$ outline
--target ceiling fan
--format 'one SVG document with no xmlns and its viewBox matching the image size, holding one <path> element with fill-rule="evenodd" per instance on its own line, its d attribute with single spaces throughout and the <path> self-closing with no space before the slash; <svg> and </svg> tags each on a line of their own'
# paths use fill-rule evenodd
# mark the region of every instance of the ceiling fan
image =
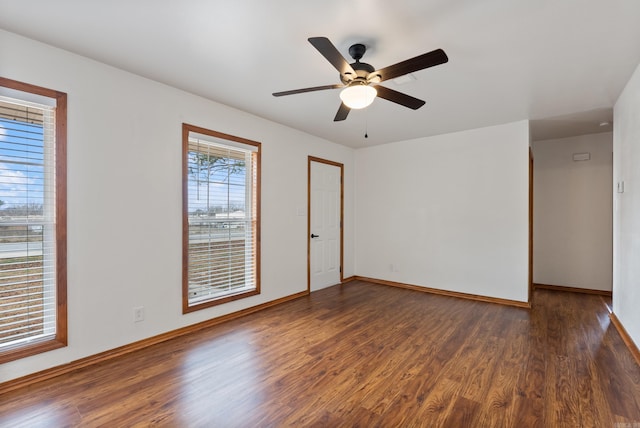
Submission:
<svg viewBox="0 0 640 428">
<path fill-rule="evenodd" d="M 405 75 L 417 71 L 445 63 L 449 60 L 443 49 L 438 49 L 378 70 L 369 64 L 360 61 L 366 51 L 366 46 L 362 44 L 354 44 L 349 49 L 349 54 L 356 62 L 349 64 L 327 37 L 312 37 L 307 40 L 339 71 L 342 84 L 326 85 L 273 93 L 277 97 L 315 91 L 344 88 L 340 94 L 341 104 L 333 121 L 341 121 L 346 119 L 351 109 L 357 109 L 366 107 L 372 103 L 376 96 L 415 110 L 423 106 L 426 102 L 386 87 L 378 85 L 378 83 Z"/>
</svg>

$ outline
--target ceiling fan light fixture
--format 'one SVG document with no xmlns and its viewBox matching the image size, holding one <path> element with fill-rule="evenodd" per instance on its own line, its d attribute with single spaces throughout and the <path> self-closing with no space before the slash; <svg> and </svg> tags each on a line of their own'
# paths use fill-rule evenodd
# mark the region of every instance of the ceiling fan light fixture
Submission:
<svg viewBox="0 0 640 428">
<path fill-rule="evenodd" d="M 375 88 L 363 82 L 361 83 L 354 83 L 344 89 L 340 92 L 340 98 L 345 105 L 351 109 L 361 109 L 370 105 L 374 100 L 377 95 L 377 92 Z"/>
</svg>

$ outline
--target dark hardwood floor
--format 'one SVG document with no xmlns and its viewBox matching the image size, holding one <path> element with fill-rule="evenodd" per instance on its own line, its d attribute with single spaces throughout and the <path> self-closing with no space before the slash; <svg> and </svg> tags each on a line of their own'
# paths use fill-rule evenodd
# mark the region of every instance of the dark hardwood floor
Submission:
<svg viewBox="0 0 640 428">
<path fill-rule="evenodd" d="M 531 310 L 435 295 L 354 281 L 183 337 L 0 396 L 0 427 L 133 426 L 224 427 L 288 426 L 437 427 L 640 427 L 640 369 L 609 320 L 604 297 L 536 289 Z"/>
</svg>

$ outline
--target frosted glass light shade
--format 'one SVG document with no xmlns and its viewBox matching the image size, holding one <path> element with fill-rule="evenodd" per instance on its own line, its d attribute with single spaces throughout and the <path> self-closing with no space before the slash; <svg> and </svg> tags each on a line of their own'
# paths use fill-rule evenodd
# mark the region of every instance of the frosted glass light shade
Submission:
<svg viewBox="0 0 640 428">
<path fill-rule="evenodd" d="M 352 109 L 361 109 L 371 105 L 377 94 L 376 88 L 363 84 L 357 84 L 349 86 L 341 91 L 340 98 L 346 106 Z"/>
</svg>

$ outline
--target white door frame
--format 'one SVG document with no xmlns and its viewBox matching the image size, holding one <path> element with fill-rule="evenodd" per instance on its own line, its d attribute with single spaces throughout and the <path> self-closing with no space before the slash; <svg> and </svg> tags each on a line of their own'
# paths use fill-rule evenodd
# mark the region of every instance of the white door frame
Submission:
<svg viewBox="0 0 640 428">
<path fill-rule="evenodd" d="M 311 174 L 311 168 L 312 162 L 322 163 L 335 166 L 340 168 L 340 228 L 339 237 L 340 241 L 339 246 L 339 262 L 340 266 L 339 271 L 339 279 L 342 284 L 344 279 L 343 264 L 343 246 L 344 224 L 344 164 L 312 156 L 308 156 L 308 171 L 307 220 L 307 293 L 311 293 L 311 232 Z"/>
</svg>

